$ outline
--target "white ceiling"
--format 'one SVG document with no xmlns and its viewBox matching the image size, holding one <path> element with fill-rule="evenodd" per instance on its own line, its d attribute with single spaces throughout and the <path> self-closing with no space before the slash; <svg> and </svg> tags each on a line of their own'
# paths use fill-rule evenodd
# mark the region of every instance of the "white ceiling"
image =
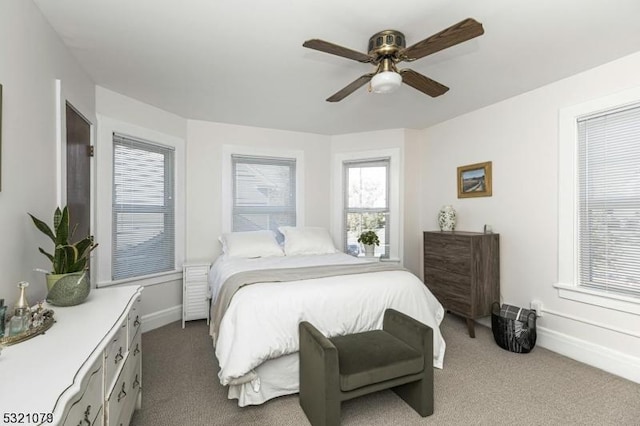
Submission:
<svg viewBox="0 0 640 426">
<path fill-rule="evenodd" d="M 640 0 L 396 0 L 392 1 L 304 0 L 33 0 L 96 84 L 186 118 L 325 134 L 339 134 L 393 128 L 424 128 L 433 124 L 563 78 L 640 50 Z M 396 93 L 385 95 L 368 93 L 366 85 L 339 103 L 327 103 L 325 99 L 358 77 L 372 71 L 372 66 L 301 47 L 305 39 L 318 38 L 366 53 L 369 36 L 383 29 L 397 29 L 405 34 L 408 46 L 468 17 L 472 17 L 484 25 L 484 35 L 406 65 L 450 87 L 449 93 L 433 99 L 405 85 Z"/>
</svg>

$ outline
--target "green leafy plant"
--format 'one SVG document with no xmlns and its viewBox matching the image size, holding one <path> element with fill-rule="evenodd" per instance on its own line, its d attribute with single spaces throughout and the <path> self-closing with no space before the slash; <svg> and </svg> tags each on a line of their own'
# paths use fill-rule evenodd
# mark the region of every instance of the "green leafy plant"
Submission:
<svg viewBox="0 0 640 426">
<path fill-rule="evenodd" d="M 365 245 L 374 245 L 379 246 L 379 240 L 378 236 L 374 231 L 370 230 L 361 233 L 357 241 Z"/>
<path fill-rule="evenodd" d="M 37 229 L 49 237 L 54 242 L 54 253 L 50 254 L 42 248 L 38 250 L 52 262 L 52 274 L 63 274 L 84 271 L 88 266 L 88 260 L 91 251 L 96 248 L 98 244 L 94 244 L 93 237 L 88 236 L 75 243 L 70 243 L 69 240 L 73 238 L 74 233 L 78 225 L 76 224 L 70 231 L 70 221 L 68 207 L 65 206 L 62 210 L 58 207 L 55 209 L 53 220 L 53 230 L 46 223 L 28 213 Z"/>
</svg>

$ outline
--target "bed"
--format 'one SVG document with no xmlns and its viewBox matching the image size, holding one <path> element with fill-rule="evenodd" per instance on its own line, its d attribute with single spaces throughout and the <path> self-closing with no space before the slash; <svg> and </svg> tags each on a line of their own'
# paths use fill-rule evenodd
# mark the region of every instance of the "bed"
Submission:
<svg viewBox="0 0 640 426">
<path fill-rule="evenodd" d="M 238 406 L 257 405 L 276 397 L 298 392 L 298 322 L 309 321 L 328 337 L 382 328 L 383 315 L 385 308 L 394 308 L 430 326 L 434 331 L 434 366 L 442 369 L 445 346 L 439 327 L 444 315 L 444 308 L 415 275 L 393 262 L 373 262 L 342 253 L 335 249 L 327 231 L 321 228 L 286 228 L 279 228 L 284 235 L 284 245 L 278 243 L 273 232 L 231 233 L 222 236 L 223 254 L 213 263 L 209 275 L 210 295 L 212 299 L 210 332 L 220 367 L 218 375 L 221 384 L 228 386 L 228 398 L 238 400 Z"/>
</svg>

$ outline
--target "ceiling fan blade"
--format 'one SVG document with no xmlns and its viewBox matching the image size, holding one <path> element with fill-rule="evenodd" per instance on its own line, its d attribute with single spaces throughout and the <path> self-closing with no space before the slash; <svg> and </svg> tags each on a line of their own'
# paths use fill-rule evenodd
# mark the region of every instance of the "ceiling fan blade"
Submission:
<svg viewBox="0 0 640 426">
<path fill-rule="evenodd" d="M 374 74 L 375 73 L 370 73 L 361 76 L 345 87 L 326 99 L 326 101 L 331 102 L 336 102 L 340 101 L 368 82 L 370 81 Z"/>
<path fill-rule="evenodd" d="M 410 69 L 403 69 L 399 71 L 402 77 L 404 83 L 432 97 L 437 97 L 447 92 L 449 88 L 417 72 Z"/>
<path fill-rule="evenodd" d="M 371 62 L 374 58 L 366 54 L 334 44 L 332 43 L 317 39 L 312 39 L 304 42 L 302 46 L 312 49 L 354 60 L 365 63 Z"/>
<path fill-rule="evenodd" d="M 410 46 L 400 52 L 400 59 L 408 61 L 412 61 L 442 50 L 484 34 L 484 30 L 482 24 L 471 18 L 468 18 L 444 30 Z"/>
</svg>

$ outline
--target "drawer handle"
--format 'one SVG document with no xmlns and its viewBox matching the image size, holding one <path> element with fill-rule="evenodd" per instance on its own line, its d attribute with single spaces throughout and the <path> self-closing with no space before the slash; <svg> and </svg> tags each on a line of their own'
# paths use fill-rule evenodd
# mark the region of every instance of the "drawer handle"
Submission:
<svg viewBox="0 0 640 426">
<path fill-rule="evenodd" d="M 122 398 L 126 397 L 125 386 L 126 385 L 124 381 L 122 387 L 122 388 L 118 395 L 117 402 L 120 402 Z"/>
<path fill-rule="evenodd" d="M 141 325 L 139 324 L 141 324 L 139 319 L 139 315 L 137 315 L 135 320 L 134 322 L 134 326 L 137 327 Z"/>
<path fill-rule="evenodd" d="M 118 355 L 117 353 L 114 360 L 116 364 L 123 359 L 122 350 L 122 345 L 119 349 Z"/>
<path fill-rule="evenodd" d="M 134 390 L 135 389 L 140 385 L 139 376 L 137 373 L 136 375 L 132 386 Z"/>
<path fill-rule="evenodd" d="M 140 354 L 139 344 L 137 343 L 135 348 L 133 352 L 134 356 L 138 354 L 139 352 Z"/>
</svg>

